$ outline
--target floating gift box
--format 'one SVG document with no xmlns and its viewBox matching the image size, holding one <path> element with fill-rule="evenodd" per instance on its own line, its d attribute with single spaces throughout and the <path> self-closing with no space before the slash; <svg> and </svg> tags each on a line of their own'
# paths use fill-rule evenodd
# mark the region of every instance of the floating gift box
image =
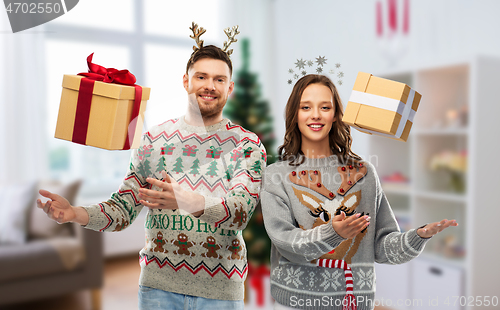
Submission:
<svg viewBox="0 0 500 310">
<path fill-rule="evenodd" d="M 123 150 L 139 147 L 141 137 L 146 104 L 150 94 L 150 88 L 135 85 L 135 77 L 126 70 L 107 69 L 91 63 L 92 55 L 87 58 L 90 73 L 83 73 L 79 75 L 64 75 L 62 86 L 63 86 L 59 111 L 56 128 L 55 137 L 77 143 L 110 150 Z"/>
<path fill-rule="evenodd" d="M 376 134 L 406 142 L 421 98 L 421 95 L 406 84 L 377 77 L 367 73 L 359 72 L 343 117 L 343 122 L 354 127 L 360 131 L 370 134 Z"/>
</svg>

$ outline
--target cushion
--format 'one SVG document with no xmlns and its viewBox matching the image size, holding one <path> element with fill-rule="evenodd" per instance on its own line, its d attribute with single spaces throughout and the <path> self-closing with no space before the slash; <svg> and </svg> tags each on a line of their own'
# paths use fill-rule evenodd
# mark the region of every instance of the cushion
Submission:
<svg viewBox="0 0 500 310">
<path fill-rule="evenodd" d="M 28 215 L 34 199 L 36 191 L 36 181 L 16 184 L 8 184 L 0 185 L 0 195 L 1 199 L 0 206 L 0 244 L 24 244 L 27 240 L 27 235 Z"/>
<path fill-rule="evenodd" d="M 78 269 L 82 266 L 85 259 L 85 252 L 84 245 L 75 238 L 71 237 L 58 237 L 50 240 L 37 240 L 31 241 L 24 245 L 5 245 L 0 247 L 0 283 L 4 283 L 24 279 L 32 279 L 36 277 L 47 275 L 51 275 L 68 271 Z"/>
<path fill-rule="evenodd" d="M 73 234 L 71 223 L 59 224 L 55 221 L 47 217 L 46 213 L 37 207 L 35 198 L 33 202 L 30 214 L 28 229 L 28 235 L 29 239 L 50 238 L 56 236 L 69 236 Z M 49 200 L 38 193 L 38 189 L 43 189 L 61 196 L 65 198 L 73 205 L 74 205 L 77 195 L 81 185 L 81 180 L 77 180 L 70 183 L 62 184 L 58 182 L 53 182 L 43 181 L 38 184 L 37 199 L 41 199 L 42 203 Z"/>
</svg>

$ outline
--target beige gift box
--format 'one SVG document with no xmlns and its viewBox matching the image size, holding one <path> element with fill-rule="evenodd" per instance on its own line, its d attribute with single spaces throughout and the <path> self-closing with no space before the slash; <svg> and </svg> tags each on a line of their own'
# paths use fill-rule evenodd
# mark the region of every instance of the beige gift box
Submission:
<svg viewBox="0 0 500 310">
<path fill-rule="evenodd" d="M 131 86 L 96 81 L 94 85 L 86 138 L 85 145 L 111 150 L 123 150 L 128 131 L 135 97 L 135 88 Z M 55 137 L 64 140 L 73 141 L 73 135 L 78 98 L 81 80 L 84 76 L 72 75 L 64 75 L 62 86 L 63 87 L 56 128 Z M 150 95 L 150 88 L 146 87 L 142 87 L 142 95 L 140 108 L 136 126 L 134 132 L 129 136 L 134 137 L 130 143 L 130 148 L 137 148 L 139 147 L 147 101 Z"/>
<path fill-rule="evenodd" d="M 412 89 L 406 84 L 386 79 L 380 78 L 364 72 L 359 72 L 357 77 L 348 103 L 342 120 L 347 124 L 352 126 L 358 130 L 370 134 L 375 134 L 403 141 L 407 141 L 419 103 L 421 98 L 421 94 Z"/>
</svg>

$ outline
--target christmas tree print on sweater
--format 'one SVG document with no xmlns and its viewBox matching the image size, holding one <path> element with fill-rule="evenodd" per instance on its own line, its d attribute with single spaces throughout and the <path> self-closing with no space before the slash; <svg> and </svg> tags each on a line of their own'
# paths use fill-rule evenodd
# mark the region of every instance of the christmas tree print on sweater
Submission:
<svg viewBox="0 0 500 310">
<path fill-rule="evenodd" d="M 166 166 L 165 157 L 163 156 L 161 156 L 158 162 L 156 172 L 162 173 L 161 172 L 166 170 Z"/>
<path fill-rule="evenodd" d="M 255 161 L 251 168 L 251 170 L 252 170 L 257 173 L 261 173 L 262 168 L 261 166 L 261 162 L 259 161 Z"/>
<path fill-rule="evenodd" d="M 207 172 L 206 175 L 208 175 L 213 178 L 213 177 L 217 175 L 217 171 L 219 170 L 217 167 L 217 161 L 212 161 L 210 164 Z"/>
<path fill-rule="evenodd" d="M 233 165 L 231 163 L 227 168 L 226 173 L 225 171 L 225 176 L 228 181 L 230 181 L 233 175 L 234 171 Z"/>
<path fill-rule="evenodd" d="M 193 164 L 190 169 L 189 174 L 193 174 L 195 176 L 200 173 L 199 170 L 200 169 L 199 162 L 200 162 L 198 158 L 196 158 L 193 162 Z"/>
<path fill-rule="evenodd" d="M 182 158 L 180 157 L 179 156 L 176 160 L 176 163 L 173 165 L 174 167 L 173 171 L 177 173 L 178 174 L 182 172 L 183 172 Z"/>
</svg>

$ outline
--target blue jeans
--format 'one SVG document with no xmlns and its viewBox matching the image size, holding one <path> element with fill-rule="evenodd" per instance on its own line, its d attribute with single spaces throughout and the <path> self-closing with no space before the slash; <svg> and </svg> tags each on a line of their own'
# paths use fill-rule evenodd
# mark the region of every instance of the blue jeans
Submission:
<svg viewBox="0 0 500 310">
<path fill-rule="evenodd" d="M 148 287 L 140 286 L 138 295 L 139 301 L 139 310 L 227 310 L 244 310 L 244 304 L 243 300 L 225 300 L 209 299 L 200 297 L 169 292 Z"/>
</svg>

